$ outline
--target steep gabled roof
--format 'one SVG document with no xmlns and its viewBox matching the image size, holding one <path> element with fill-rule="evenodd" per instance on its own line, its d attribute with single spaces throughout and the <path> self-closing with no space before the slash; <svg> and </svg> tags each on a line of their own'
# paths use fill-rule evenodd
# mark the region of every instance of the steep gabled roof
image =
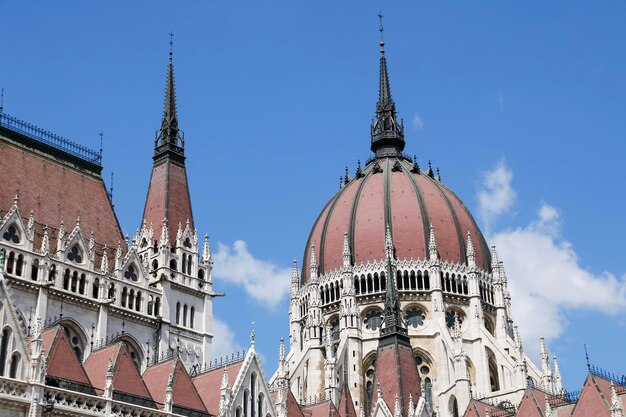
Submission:
<svg viewBox="0 0 626 417">
<path fill-rule="evenodd" d="M 415 365 L 412 349 L 408 343 L 401 335 L 393 335 L 388 338 L 380 338 L 377 354 L 375 377 L 375 388 L 379 383 L 384 402 L 386 403 L 390 410 L 393 410 L 397 393 L 399 399 L 400 405 L 403 411 L 403 415 L 408 415 L 408 403 L 410 394 L 414 400 L 421 396 L 420 382 L 420 378 Z M 373 398 L 374 402 L 378 399 L 378 391 L 376 387 Z"/>
<path fill-rule="evenodd" d="M 291 390 L 289 389 L 286 400 L 287 416 L 292 417 L 304 417 L 304 415 L 301 408 Z"/>
<path fill-rule="evenodd" d="M 611 417 L 610 409 L 611 393 L 610 387 L 611 382 L 608 380 L 592 373 L 589 373 L 586 380 L 579 398 L 575 407 L 572 413 L 572 417 L 585 417 L 589 416 L 600 417 Z"/>
<path fill-rule="evenodd" d="M 43 332 L 42 337 L 47 360 L 46 376 L 76 383 L 93 388 L 90 380 L 70 343 L 68 338 L 61 326 L 56 326 Z"/>
<path fill-rule="evenodd" d="M 153 399 L 162 406 L 165 402 L 166 391 L 170 375 L 173 376 L 172 386 L 173 390 L 173 404 L 175 406 L 207 413 L 206 408 L 190 377 L 179 358 L 174 358 L 147 368 L 143 375 L 143 379 Z"/>
<path fill-rule="evenodd" d="M 104 391 L 109 362 L 111 359 L 113 367 L 113 384 L 114 392 L 118 393 L 127 394 L 145 399 L 149 402 L 154 402 L 147 387 L 135 365 L 130 355 L 126 346 L 123 342 L 119 342 L 112 345 L 92 353 L 84 363 L 85 370 L 97 391 L 99 395 Z"/>
<path fill-rule="evenodd" d="M 241 369 L 243 362 L 243 360 L 230 365 L 224 368 L 220 367 L 198 375 L 193 377 L 192 381 L 198 392 L 207 410 L 213 415 L 219 415 L 219 405 L 220 399 L 221 383 L 225 368 L 231 385 L 233 384 Z"/>
<path fill-rule="evenodd" d="M 332 401 L 329 400 L 308 406 L 302 407 L 301 413 L 309 417 L 340 417 L 339 413 L 337 409 L 334 405 Z"/>
<path fill-rule="evenodd" d="M 348 388 L 347 383 L 344 382 L 342 391 L 341 396 L 339 401 L 338 410 L 340 417 L 358 417 L 355 409 L 353 400 L 351 396 L 350 390 Z"/>
</svg>

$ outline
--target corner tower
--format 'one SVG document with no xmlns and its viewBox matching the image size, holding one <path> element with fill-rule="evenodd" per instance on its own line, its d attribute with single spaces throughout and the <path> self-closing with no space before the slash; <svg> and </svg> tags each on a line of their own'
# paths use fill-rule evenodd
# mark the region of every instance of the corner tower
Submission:
<svg viewBox="0 0 626 417">
<path fill-rule="evenodd" d="M 179 129 L 176 102 L 172 45 L 170 41 L 170 49 L 166 83 L 163 116 L 160 128 L 155 135 L 154 146 L 153 166 L 143 216 L 143 224 L 152 225 L 156 236 L 161 236 L 164 223 L 168 228 L 168 236 L 170 243 L 176 240 L 176 227 L 180 224 L 184 226 L 188 223 L 192 231 L 194 226 L 192 210 L 185 164 L 185 141 L 183 132 Z"/>
</svg>

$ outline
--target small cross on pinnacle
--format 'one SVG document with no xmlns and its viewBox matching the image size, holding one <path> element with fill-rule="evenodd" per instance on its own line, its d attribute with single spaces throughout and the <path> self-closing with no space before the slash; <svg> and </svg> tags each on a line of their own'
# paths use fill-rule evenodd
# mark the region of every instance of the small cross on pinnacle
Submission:
<svg viewBox="0 0 626 417">
<path fill-rule="evenodd" d="M 173 50 L 173 41 L 174 33 L 172 32 L 169 33 L 170 39 L 170 43 L 169 41 L 170 49 L 170 59 L 172 58 Z"/>
<path fill-rule="evenodd" d="M 383 16 L 381 11 L 380 10 L 378 15 L 380 23 L 379 26 L 379 30 L 381 34 L 381 39 L 380 44 L 381 48 L 381 52 L 384 52 L 384 38 L 383 34 L 384 30 L 383 23 Z"/>
</svg>

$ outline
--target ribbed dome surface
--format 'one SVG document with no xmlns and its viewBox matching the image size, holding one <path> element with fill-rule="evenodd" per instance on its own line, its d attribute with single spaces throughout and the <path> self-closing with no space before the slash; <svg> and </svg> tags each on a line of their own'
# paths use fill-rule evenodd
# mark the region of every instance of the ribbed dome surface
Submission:
<svg viewBox="0 0 626 417">
<path fill-rule="evenodd" d="M 397 259 L 428 259 L 429 225 L 433 225 L 440 259 L 445 262 L 466 263 L 466 237 L 468 230 L 471 235 L 478 267 L 486 271 L 490 271 L 490 254 L 484 238 L 470 213 L 458 197 L 440 182 L 423 172 L 416 172 L 411 162 L 403 158 L 390 157 L 375 159 L 366 166 L 361 177 L 350 180 L 327 204 L 316 221 L 309 236 L 303 261 L 302 282 L 309 280 L 309 265 L 311 254 L 311 246 L 314 246 L 320 275 L 341 268 L 343 261 L 342 256 L 344 233 L 348 233 L 353 265 L 385 259 L 385 225 L 390 225 Z"/>
</svg>

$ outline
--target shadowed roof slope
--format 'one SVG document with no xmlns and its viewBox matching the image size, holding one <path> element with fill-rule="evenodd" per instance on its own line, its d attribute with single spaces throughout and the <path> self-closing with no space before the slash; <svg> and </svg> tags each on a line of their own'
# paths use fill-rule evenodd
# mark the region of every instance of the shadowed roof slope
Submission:
<svg viewBox="0 0 626 417">
<path fill-rule="evenodd" d="M 191 379 L 185 369 L 180 359 L 175 358 L 157 364 L 147 368 L 143 375 L 143 379 L 153 399 L 161 406 L 165 403 L 166 391 L 170 374 L 173 376 L 173 394 L 173 404 L 175 406 L 207 413 L 205 406 Z"/>
<path fill-rule="evenodd" d="M 0 209 L 4 212 L 8 211 L 13 204 L 17 192 L 19 196 L 19 207 L 22 215 L 27 215 L 32 210 L 37 223 L 58 229 L 63 221 L 70 231 L 79 215 L 81 222 L 81 230 L 87 233 L 93 232 L 96 242 L 114 248 L 123 238 L 119 224 L 108 196 L 104 181 L 98 173 L 81 168 L 69 160 L 63 159 L 63 155 L 46 152 L 51 147 L 40 147 L 35 141 L 21 142 L 19 133 L 0 127 L 0 177 L 11 179 L 11 186 L 0 187 Z"/>
<path fill-rule="evenodd" d="M 138 397 L 144 398 L 150 402 L 154 403 L 152 398 L 124 343 L 120 342 L 94 352 L 88 357 L 83 366 L 94 386 L 100 394 L 104 391 L 108 369 L 109 359 L 112 361 L 113 369 L 113 388 L 115 392 L 127 394 Z"/>
<path fill-rule="evenodd" d="M 243 357 L 241 361 L 224 367 L 217 368 L 193 377 L 192 381 L 209 413 L 213 415 L 219 415 L 219 407 L 221 384 L 225 368 L 231 386 L 234 384 L 243 363 Z"/>
</svg>

